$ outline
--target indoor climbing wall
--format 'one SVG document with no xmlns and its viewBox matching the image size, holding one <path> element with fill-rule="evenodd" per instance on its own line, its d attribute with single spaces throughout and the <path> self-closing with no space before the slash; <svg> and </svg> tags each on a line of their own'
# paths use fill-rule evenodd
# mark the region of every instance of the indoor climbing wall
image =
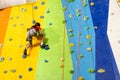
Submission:
<svg viewBox="0 0 120 80">
<path fill-rule="evenodd" d="M 0 10 L 0 76 L 0 80 L 120 80 L 119 67 L 119 42 L 120 44 L 119 37 L 120 32 L 118 27 L 119 23 L 118 17 L 119 13 L 118 9 L 119 3 L 112 0 L 109 3 L 109 0 L 102 0 L 98 1 L 94 0 L 38 0 L 34 3 L 28 3 L 23 5 L 19 5 Z M 28 55 L 26 58 L 23 56 L 23 52 L 26 45 L 27 28 L 30 28 L 35 22 L 39 22 L 41 25 L 41 27 L 45 34 L 45 38 L 44 42 L 49 46 L 49 49 L 40 49 L 40 41 L 33 37 L 33 47 L 28 48 Z M 116 18 L 118 21 L 114 22 Z M 35 1 L 37 0 L 32 0 Z"/>
</svg>

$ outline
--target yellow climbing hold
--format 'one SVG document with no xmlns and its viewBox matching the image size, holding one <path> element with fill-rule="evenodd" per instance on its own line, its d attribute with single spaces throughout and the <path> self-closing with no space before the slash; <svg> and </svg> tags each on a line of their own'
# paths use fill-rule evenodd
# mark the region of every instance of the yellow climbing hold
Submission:
<svg viewBox="0 0 120 80">
<path fill-rule="evenodd" d="M 89 39 L 91 38 L 91 35 L 87 35 L 86 38 Z"/>
<path fill-rule="evenodd" d="M 89 19 L 89 17 L 88 16 L 84 16 L 84 19 L 85 21 Z"/>
<path fill-rule="evenodd" d="M 83 77 L 79 77 L 78 80 L 84 80 L 84 78 Z"/>
<path fill-rule="evenodd" d="M 98 69 L 98 71 L 96 72 L 100 73 L 104 73 L 105 71 L 105 69 Z"/>
<path fill-rule="evenodd" d="M 64 58 L 62 56 L 60 60 L 63 61 L 64 61 Z"/>
<path fill-rule="evenodd" d="M 70 47 L 73 47 L 75 45 L 72 43 L 70 43 Z"/>
<path fill-rule="evenodd" d="M 90 6 L 94 6 L 94 2 L 92 2 L 91 1 Z"/>
<path fill-rule="evenodd" d="M 92 51 L 92 49 L 93 48 L 89 47 L 88 46 L 87 51 Z"/>
</svg>

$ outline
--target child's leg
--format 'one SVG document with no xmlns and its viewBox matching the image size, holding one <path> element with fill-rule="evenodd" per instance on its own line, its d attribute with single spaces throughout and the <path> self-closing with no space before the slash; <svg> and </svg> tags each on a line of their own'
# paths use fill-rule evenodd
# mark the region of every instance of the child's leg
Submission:
<svg viewBox="0 0 120 80">
<path fill-rule="evenodd" d="M 27 44 L 25 49 L 24 50 L 24 55 L 27 55 L 27 49 L 32 46 L 32 38 L 31 37 L 26 40 L 30 42 Z"/>
</svg>

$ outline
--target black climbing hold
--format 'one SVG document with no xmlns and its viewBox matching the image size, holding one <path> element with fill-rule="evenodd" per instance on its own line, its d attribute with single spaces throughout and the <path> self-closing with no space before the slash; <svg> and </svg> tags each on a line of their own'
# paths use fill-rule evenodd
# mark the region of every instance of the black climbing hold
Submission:
<svg viewBox="0 0 120 80">
<path fill-rule="evenodd" d="M 28 70 L 29 72 L 33 70 L 34 69 L 30 67 Z"/>
<path fill-rule="evenodd" d="M 45 60 L 43 61 L 47 63 L 48 61 L 49 60 Z"/>
<path fill-rule="evenodd" d="M 22 77 L 22 75 L 19 75 L 20 80 Z"/>
</svg>

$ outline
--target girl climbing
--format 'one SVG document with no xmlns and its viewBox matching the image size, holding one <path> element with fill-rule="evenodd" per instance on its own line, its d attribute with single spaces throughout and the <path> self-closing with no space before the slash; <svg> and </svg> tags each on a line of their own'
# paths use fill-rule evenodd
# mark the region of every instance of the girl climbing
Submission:
<svg viewBox="0 0 120 80">
<path fill-rule="evenodd" d="M 38 40 L 39 38 L 41 42 L 40 45 L 43 49 L 45 45 L 43 44 L 44 38 L 44 34 L 41 29 L 40 27 L 40 23 L 35 23 L 35 25 L 34 25 L 30 28 L 27 29 L 28 32 L 27 35 L 26 41 L 30 42 L 27 44 L 25 49 L 24 50 L 24 56 L 27 56 L 27 49 L 30 47 L 32 47 L 32 38 L 33 36 L 37 38 Z"/>
</svg>

